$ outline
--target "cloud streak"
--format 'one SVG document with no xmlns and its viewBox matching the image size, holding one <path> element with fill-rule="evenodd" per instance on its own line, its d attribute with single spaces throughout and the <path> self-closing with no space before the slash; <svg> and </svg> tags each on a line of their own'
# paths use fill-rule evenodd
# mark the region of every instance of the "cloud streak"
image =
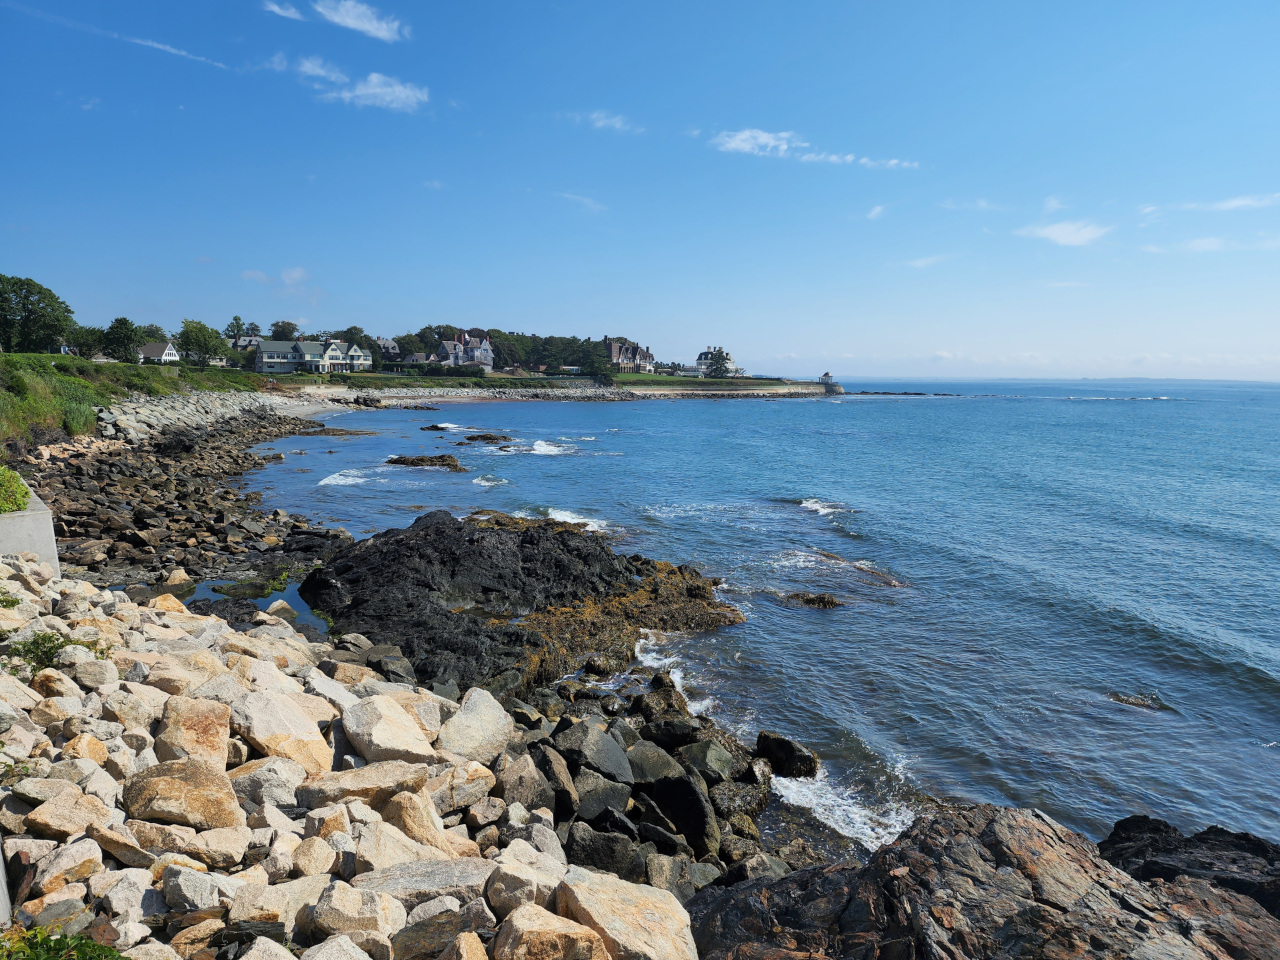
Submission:
<svg viewBox="0 0 1280 960">
<path fill-rule="evenodd" d="M 593 199 L 588 197 L 566 193 L 559 193 L 555 195 L 567 200 L 579 206 L 587 212 L 594 214 L 605 212 L 608 208 L 604 205 Z"/>
<path fill-rule="evenodd" d="M 375 39 L 390 43 L 409 38 L 411 29 L 394 16 L 384 16 L 375 8 L 358 0 L 319 0 L 311 5 L 319 15 L 330 23 L 359 32 Z"/>
<path fill-rule="evenodd" d="M 1255 195 L 1244 195 L 1220 201 L 1208 203 L 1190 203 L 1182 205 L 1182 209 L 1201 211 L 1224 212 L 1246 209 L 1256 209 L 1268 207 L 1280 202 L 1280 193 Z"/>
<path fill-rule="evenodd" d="M 709 142 L 719 151 L 780 158 L 797 157 L 801 162 L 840 165 L 857 164 L 869 169 L 911 169 L 919 167 L 917 162 L 894 159 L 878 160 L 849 153 L 842 154 L 825 151 L 800 152 L 811 146 L 810 142 L 803 140 L 793 131 L 771 132 L 756 128 L 748 128 L 738 131 L 724 131 L 711 138 Z"/>
<path fill-rule="evenodd" d="M 225 64 L 158 41 L 130 36 L 66 18 L 58 15 L 26 7 L 16 3 L 6 2 L 4 6 L 29 16 L 67 28 L 106 38 L 153 49 L 183 58 L 213 66 L 224 70 L 229 69 Z"/>
<path fill-rule="evenodd" d="M 336 67 L 327 63 L 320 56 L 312 56 L 300 59 L 296 67 L 297 71 L 302 77 L 317 81 L 339 84 L 346 83 L 349 78 Z"/>
<path fill-rule="evenodd" d="M 599 130 L 611 130 L 622 133 L 644 133 L 644 128 L 636 126 L 630 119 L 623 115 L 611 113 L 605 110 L 596 110 L 589 113 L 575 113 L 567 114 L 567 118 L 576 123 L 586 123 Z"/>
<path fill-rule="evenodd" d="M 300 21 L 304 21 L 306 17 L 290 3 L 277 4 L 271 0 L 264 0 L 263 7 L 264 10 L 285 18 Z"/>
<path fill-rule="evenodd" d="M 323 100 L 341 102 L 360 107 L 375 107 L 399 112 L 412 113 L 429 100 L 429 92 L 427 88 L 374 72 L 348 88 L 330 91 L 321 95 Z"/>
<path fill-rule="evenodd" d="M 1061 246 L 1081 247 L 1089 245 L 1108 233 L 1113 229 L 1084 221 L 1064 221 L 1058 223 L 1038 226 L 1030 225 L 1014 232 L 1020 236 L 1044 239 Z"/>
</svg>

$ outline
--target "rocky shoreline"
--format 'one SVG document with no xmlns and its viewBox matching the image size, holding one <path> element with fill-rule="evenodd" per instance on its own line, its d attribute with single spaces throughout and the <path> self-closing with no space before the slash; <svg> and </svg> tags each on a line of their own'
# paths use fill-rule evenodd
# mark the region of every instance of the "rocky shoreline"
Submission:
<svg viewBox="0 0 1280 960">
<path fill-rule="evenodd" d="M 606 387 L 593 384 L 574 384 L 551 388 L 530 388 L 478 387 L 361 389 L 339 393 L 331 391 L 307 393 L 337 403 L 362 407 L 401 406 L 428 401 L 481 400 L 504 401 L 532 400 L 590 402 L 624 402 L 654 399 L 803 399 L 842 394 L 844 390 L 837 385 L 816 385 L 783 389 L 742 387 L 738 389 L 711 390 L 658 387 L 648 388 Z"/>
<path fill-rule="evenodd" d="M 178 427 L 135 414 L 133 436 L 38 450 L 22 465 L 64 523 L 64 580 L 31 558 L 3 557 L 0 655 L 11 656 L 16 678 L 0 672 L 0 762 L 13 763 L 0 783 L 4 859 L 20 922 L 84 933 L 139 960 L 283 960 L 298 954 L 317 960 L 734 957 L 1280 957 L 1280 846 L 1225 830 L 1185 839 L 1158 821 L 1122 822 L 1100 850 L 1036 811 L 941 805 L 876 854 L 818 836 L 760 836 L 772 776 L 813 777 L 819 762 L 804 746 L 766 731 L 746 745 L 705 717 L 692 716 L 672 678 L 634 665 L 635 642 L 648 631 L 713 629 L 741 618 L 695 570 L 612 552 L 607 539 L 570 524 L 482 514 L 461 521 L 442 511 L 358 543 L 296 517 L 264 516 L 239 479 L 261 463 L 246 447 L 301 431 L 341 430 L 246 405 L 234 424 L 193 404 Z M 193 576 L 276 578 L 293 573 L 307 602 L 335 623 L 329 637 L 293 625 L 294 611 L 227 598 L 186 607 L 175 597 Z M 137 582 L 129 594 L 100 587 Z"/>
</svg>

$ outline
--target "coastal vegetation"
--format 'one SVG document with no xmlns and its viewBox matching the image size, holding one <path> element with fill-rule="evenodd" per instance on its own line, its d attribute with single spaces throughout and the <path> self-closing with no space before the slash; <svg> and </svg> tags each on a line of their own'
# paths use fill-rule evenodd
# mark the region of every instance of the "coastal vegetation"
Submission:
<svg viewBox="0 0 1280 960">
<path fill-rule="evenodd" d="M 72 436 L 93 433 L 96 421 L 95 406 L 104 406 L 130 394 L 159 396 L 193 390 L 254 391 L 265 385 L 267 379 L 253 373 L 220 369 L 199 370 L 182 365 L 165 367 L 120 363 L 96 363 L 73 356 L 38 354 L 6 354 L 0 361 L 0 443 L 21 439 L 39 441 L 65 433 Z"/>
<path fill-rule="evenodd" d="M 0 514 L 16 512 L 26 509 L 30 499 L 30 494 L 20 476 L 14 471 L 6 467 L 0 467 Z"/>
</svg>

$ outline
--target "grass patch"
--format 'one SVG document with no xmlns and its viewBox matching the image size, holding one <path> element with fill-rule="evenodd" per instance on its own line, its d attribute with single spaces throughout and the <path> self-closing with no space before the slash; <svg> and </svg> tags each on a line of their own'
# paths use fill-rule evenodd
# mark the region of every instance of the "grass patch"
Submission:
<svg viewBox="0 0 1280 960">
<path fill-rule="evenodd" d="M 245 371 L 214 368 L 203 370 L 179 365 L 176 377 L 166 375 L 164 368 L 155 365 L 99 364 L 73 356 L 30 354 L 9 354 L 0 359 L 0 441 L 35 440 L 63 433 L 77 435 L 93 433 L 96 423 L 95 406 L 106 406 L 131 394 L 159 396 L 198 390 L 227 391 L 258 391 L 267 382 L 265 377 Z"/>
<path fill-rule="evenodd" d="M 0 937 L 0 956 L 12 960 L 122 960 L 122 955 L 113 948 L 102 945 L 84 935 L 63 936 L 52 930 L 44 928 L 25 930 L 18 925 Z"/>
<path fill-rule="evenodd" d="M 26 509 L 30 500 L 30 493 L 18 474 L 7 467 L 0 467 L 0 514 L 22 511 Z"/>
<path fill-rule="evenodd" d="M 14 641 L 8 644 L 7 655 L 30 667 L 33 674 L 41 670 L 57 667 L 57 654 L 63 649 L 69 646 L 81 646 L 93 653 L 96 659 L 105 659 L 109 652 L 107 647 L 99 641 L 74 640 L 53 632 L 41 632 L 24 641 Z"/>
</svg>

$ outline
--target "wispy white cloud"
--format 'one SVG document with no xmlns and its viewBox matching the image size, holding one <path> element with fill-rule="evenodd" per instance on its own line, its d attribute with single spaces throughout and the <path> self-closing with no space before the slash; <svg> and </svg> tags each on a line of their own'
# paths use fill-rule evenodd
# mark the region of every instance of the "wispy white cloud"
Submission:
<svg viewBox="0 0 1280 960">
<path fill-rule="evenodd" d="M 1083 221 L 1064 221 L 1058 223 L 1040 226 L 1030 225 L 1014 232 L 1018 235 L 1044 239 L 1061 246 L 1087 246 L 1114 229 Z"/>
<path fill-rule="evenodd" d="M 429 180 L 423 182 L 424 187 L 433 190 L 439 190 L 443 188 L 443 183 L 438 180 Z"/>
<path fill-rule="evenodd" d="M 305 268 L 301 267 L 294 267 L 283 270 L 281 274 L 281 281 L 288 287 L 296 287 L 300 285 L 308 278 L 308 274 Z"/>
<path fill-rule="evenodd" d="M 983 212 L 1002 211 L 1007 208 L 992 203 L 985 199 L 980 198 L 975 200 L 957 200 L 948 198 L 939 205 L 945 209 L 955 211 L 974 211 Z"/>
<path fill-rule="evenodd" d="M 1214 237 L 1205 237 L 1201 238 L 1197 238 L 1187 241 L 1184 245 L 1186 249 L 1192 252 L 1216 252 L 1224 250 L 1226 246 L 1225 242 L 1222 238 Z"/>
<path fill-rule="evenodd" d="M 1043 203 L 1043 211 L 1046 213 L 1052 213 L 1066 208 L 1066 204 L 1055 196 L 1048 196 Z"/>
<path fill-rule="evenodd" d="M 298 73 L 303 77 L 311 80 L 339 84 L 348 82 L 348 78 L 341 70 L 331 64 L 326 63 L 320 56 L 310 56 L 299 60 L 296 68 Z"/>
<path fill-rule="evenodd" d="M 375 8 L 358 0 L 318 0 L 311 5 L 322 17 L 332 23 L 389 43 L 410 37 L 410 28 L 394 16 L 384 16 Z"/>
<path fill-rule="evenodd" d="M 917 269 L 922 269 L 930 267 L 950 259 L 955 255 L 952 254 L 938 255 L 920 258 L 908 261 L 908 265 Z"/>
<path fill-rule="evenodd" d="M 304 15 L 290 3 L 276 3 L 271 0 L 264 0 L 263 9 L 267 11 L 286 18 L 299 21 L 305 20 Z"/>
<path fill-rule="evenodd" d="M 782 158 L 795 157 L 802 162 L 842 165 L 858 164 L 870 169 L 906 169 L 919 167 L 917 162 L 894 159 L 878 160 L 849 153 L 836 153 L 821 151 L 799 152 L 812 145 L 792 131 L 785 131 L 774 133 L 756 128 L 748 128 L 737 131 L 724 131 L 711 138 L 709 142 L 720 151 Z"/>
<path fill-rule="evenodd" d="M 918 161 L 909 161 L 897 159 L 891 159 L 877 160 L 867 157 L 860 157 L 857 162 L 863 166 L 870 169 L 918 169 L 919 165 Z"/>
<path fill-rule="evenodd" d="M 558 193 L 557 196 L 572 202 L 578 205 L 587 212 L 595 214 L 605 212 L 608 208 L 604 205 L 593 199 L 588 197 L 566 193 Z"/>
<path fill-rule="evenodd" d="M 277 52 L 272 57 L 267 60 L 262 62 L 259 66 L 247 68 L 250 69 L 262 69 L 271 70 L 277 72 L 283 72 L 287 70 L 289 65 L 287 56 L 281 52 Z"/>
<path fill-rule="evenodd" d="M 93 109 L 101 102 L 99 98 L 94 97 L 81 101 L 80 106 L 82 110 L 89 111 Z"/>
<path fill-rule="evenodd" d="M 876 205 L 866 215 L 867 219 L 873 220 L 880 219 L 886 211 L 886 208 L 882 205 Z"/>
<path fill-rule="evenodd" d="M 803 162 L 822 162 L 840 165 L 851 164 L 855 162 L 858 158 L 853 154 L 834 154 L 827 152 L 817 152 L 801 155 L 799 159 Z"/>
<path fill-rule="evenodd" d="M 1222 212 L 1246 209 L 1255 209 L 1268 207 L 1280 202 L 1280 192 L 1270 194 L 1244 195 L 1220 201 L 1207 203 L 1188 203 L 1180 205 L 1182 209 L 1203 211 Z"/>
<path fill-rule="evenodd" d="M 604 110 L 597 110 L 587 113 L 571 113 L 566 116 L 577 123 L 587 123 L 596 129 L 611 130 L 618 132 L 639 133 L 645 132 L 643 128 L 637 126 L 627 117 Z"/>
<path fill-rule="evenodd" d="M 241 276 L 244 281 L 254 281 L 265 285 L 271 283 L 271 278 L 265 272 L 258 270 L 243 270 Z"/>
<path fill-rule="evenodd" d="M 426 88 L 377 73 L 370 73 L 366 78 L 347 88 L 330 91 L 322 95 L 322 99 L 347 103 L 360 107 L 369 106 L 412 114 L 422 104 L 429 101 L 429 92 Z"/>
<path fill-rule="evenodd" d="M 792 150 L 801 149 L 810 145 L 806 142 L 801 140 L 794 133 L 789 131 L 774 133 L 755 128 L 750 128 L 737 131 L 729 131 L 721 132 L 711 139 L 710 143 L 722 152 L 742 153 L 761 156 L 786 157 Z"/>
<path fill-rule="evenodd" d="M 225 64 L 157 41 L 121 34 L 43 11 L 29 8 L 12 2 L 5 2 L 4 6 L 19 12 L 57 25 L 91 34 L 153 49 L 223 69 L 229 69 Z"/>
</svg>

